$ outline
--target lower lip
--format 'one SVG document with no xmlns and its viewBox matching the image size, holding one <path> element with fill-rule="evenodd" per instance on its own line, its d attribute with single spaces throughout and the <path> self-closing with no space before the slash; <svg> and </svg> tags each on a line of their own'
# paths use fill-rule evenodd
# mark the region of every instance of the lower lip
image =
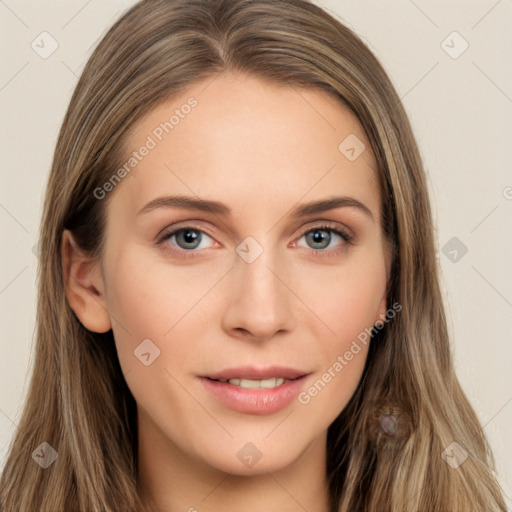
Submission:
<svg viewBox="0 0 512 512">
<path fill-rule="evenodd" d="M 306 376 L 285 382 L 280 386 L 270 389 L 248 389 L 225 382 L 221 382 L 202 377 L 200 380 L 208 391 L 225 405 L 231 409 L 242 413 L 258 415 L 264 415 L 276 413 L 284 409 L 291 404 L 300 392 L 305 380 Z"/>
</svg>

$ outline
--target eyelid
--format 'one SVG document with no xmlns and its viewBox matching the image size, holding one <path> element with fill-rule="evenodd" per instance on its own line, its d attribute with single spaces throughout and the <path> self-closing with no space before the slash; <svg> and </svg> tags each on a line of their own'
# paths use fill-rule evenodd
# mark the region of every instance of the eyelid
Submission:
<svg viewBox="0 0 512 512">
<path fill-rule="evenodd" d="M 320 220 L 318 221 L 311 221 L 308 225 L 301 228 L 299 237 L 300 237 L 309 232 L 315 230 L 319 230 L 323 229 L 341 232 L 349 238 L 352 239 L 354 236 L 351 230 L 346 226 L 338 222 L 330 221 L 326 221 Z"/>
<path fill-rule="evenodd" d="M 188 219 L 176 222 L 166 226 L 158 232 L 154 239 L 158 239 L 167 234 L 172 233 L 181 229 L 189 228 L 198 230 L 199 231 L 203 231 L 213 237 L 213 230 L 207 226 L 203 224 L 204 221 L 197 219 Z"/>
</svg>

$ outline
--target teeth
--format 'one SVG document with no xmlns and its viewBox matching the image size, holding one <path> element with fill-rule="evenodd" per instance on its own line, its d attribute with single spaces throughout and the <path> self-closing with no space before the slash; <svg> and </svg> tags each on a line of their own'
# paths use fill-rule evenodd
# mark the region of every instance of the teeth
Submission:
<svg viewBox="0 0 512 512">
<path fill-rule="evenodd" d="M 272 377 L 268 379 L 261 380 L 243 379 L 235 378 L 227 380 L 225 379 L 219 379 L 220 382 L 229 382 L 230 384 L 238 386 L 247 389 L 259 389 L 257 388 L 271 389 L 279 386 L 290 379 Z"/>
<path fill-rule="evenodd" d="M 272 388 L 277 387 L 281 385 L 285 382 L 285 378 L 272 378 L 268 379 L 259 381 L 259 387 L 262 388 Z"/>
</svg>

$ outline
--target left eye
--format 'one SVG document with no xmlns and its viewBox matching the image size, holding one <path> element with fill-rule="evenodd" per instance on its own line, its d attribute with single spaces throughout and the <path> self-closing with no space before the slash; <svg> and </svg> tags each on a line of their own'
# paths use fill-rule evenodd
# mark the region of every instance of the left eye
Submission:
<svg viewBox="0 0 512 512">
<path fill-rule="evenodd" d="M 305 237 L 305 239 L 311 249 L 320 250 L 329 248 L 330 243 L 337 238 L 341 243 L 337 245 L 341 245 L 345 242 L 350 242 L 350 237 L 345 233 L 329 228 L 315 228 L 308 231 L 301 236 L 301 239 Z"/>
</svg>

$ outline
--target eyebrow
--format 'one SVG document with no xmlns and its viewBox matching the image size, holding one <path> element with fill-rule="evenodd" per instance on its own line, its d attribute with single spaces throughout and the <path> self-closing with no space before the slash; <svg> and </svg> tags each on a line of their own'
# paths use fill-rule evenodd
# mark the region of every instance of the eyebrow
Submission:
<svg viewBox="0 0 512 512">
<path fill-rule="evenodd" d="M 191 210 L 197 210 L 205 212 L 218 214 L 226 216 L 231 214 L 231 209 L 226 205 L 217 201 L 203 199 L 196 197 L 181 195 L 159 197 L 151 201 L 139 210 L 138 215 L 144 214 L 159 208 L 179 208 Z M 291 216 L 298 218 L 319 213 L 337 208 L 346 207 L 350 207 L 358 209 L 369 217 L 373 221 L 375 221 L 375 217 L 369 208 L 363 203 L 355 198 L 344 196 L 336 196 L 330 198 L 314 201 L 300 205 L 291 211 Z"/>
</svg>

